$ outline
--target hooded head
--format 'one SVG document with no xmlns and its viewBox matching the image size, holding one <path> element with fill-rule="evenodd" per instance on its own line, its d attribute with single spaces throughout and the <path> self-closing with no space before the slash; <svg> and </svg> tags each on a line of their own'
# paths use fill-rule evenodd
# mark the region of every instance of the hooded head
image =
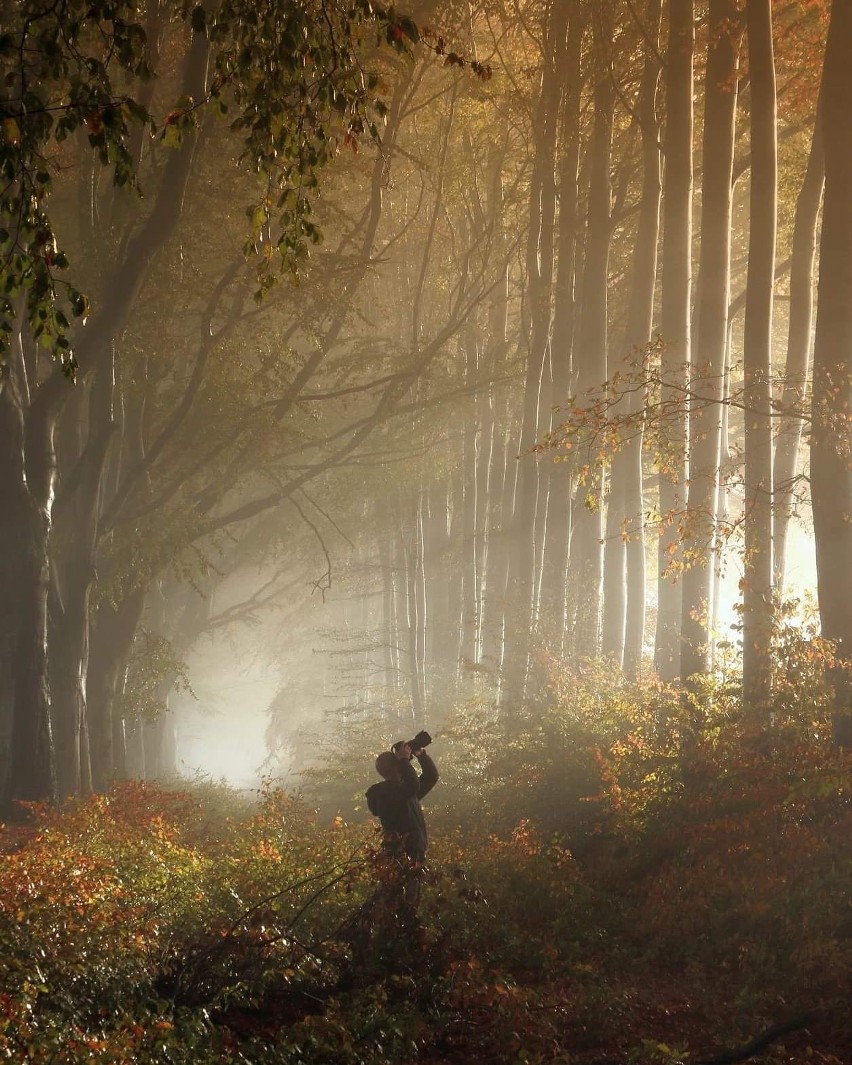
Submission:
<svg viewBox="0 0 852 1065">
<path fill-rule="evenodd" d="M 400 761 L 391 751 L 387 751 L 380 754 L 375 761 L 375 767 L 380 776 L 386 780 L 395 781 L 399 779 L 400 773 Z"/>
</svg>

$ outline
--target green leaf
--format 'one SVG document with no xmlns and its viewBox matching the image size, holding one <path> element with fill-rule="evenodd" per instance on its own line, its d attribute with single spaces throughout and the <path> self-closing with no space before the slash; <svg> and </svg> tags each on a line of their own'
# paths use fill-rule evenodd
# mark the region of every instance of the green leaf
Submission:
<svg viewBox="0 0 852 1065">
<path fill-rule="evenodd" d="M 181 128 L 174 122 L 170 122 L 164 128 L 161 135 L 161 141 L 167 147 L 175 149 L 181 147 L 183 134 Z"/>
</svg>

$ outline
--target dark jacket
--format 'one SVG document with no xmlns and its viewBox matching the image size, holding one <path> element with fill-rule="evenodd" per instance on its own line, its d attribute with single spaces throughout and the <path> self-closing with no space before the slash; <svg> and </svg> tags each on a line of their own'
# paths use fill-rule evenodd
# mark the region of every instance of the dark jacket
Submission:
<svg viewBox="0 0 852 1065">
<path fill-rule="evenodd" d="M 422 772 L 419 777 L 411 762 L 400 760 L 400 781 L 384 780 L 372 785 L 366 792 L 367 805 L 371 813 L 380 819 L 387 846 L 401 845 L 409 856 L 416 861 L 424 860 L 427 843 L 427 832 L 420 801 L 434 786 L 438 779 L 438 772 L 430 756 L 424 752 L 417 756 Z"/>
</svg>

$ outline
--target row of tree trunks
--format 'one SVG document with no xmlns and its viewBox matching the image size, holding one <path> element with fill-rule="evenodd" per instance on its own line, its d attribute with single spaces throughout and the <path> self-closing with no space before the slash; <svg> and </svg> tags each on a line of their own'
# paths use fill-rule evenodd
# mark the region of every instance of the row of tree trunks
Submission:
<svg viewBox="0 0 852 1065">
<path fill-rule="evenodd" d="M 165 167 L 161 192 L 150 215 L 131 240 L 111 279 L 110 297 L 81 333 L 76 346 L 82 370 L 79 388 L 94 388 L 87 443 L 81 450 L 66 446 L 62 452 L 63 468 L 58 471 L 55 440 L 59 418 L 72 393 L 70 384 L 57 368 L 36 387 L 34 355 L 28 361 L 26 336 L 21 337 L 20 355 L 3 390 L 9 402 L 9 415 L 0 425 L 2 451 L 18 453 L 9 470 L 18 469 L 24 478 L 20 491 L 9 485 L 9 504 L 21 513 L 11 521 L 28 530 L 20 555 L 30 569 L 16 614 L 21 634 L 2 650 L 16 654 L 0 671 L 17 674 L 12 711 L 12 748 L 15 753 L 7 779 L 6 806 L 24 798 L 55 798 L 82 792 L 92 785 L 85 705 L 90 593 L 102 473 L 106 465 L 111 428 L 109 412 L 111 390 L 113 346 L 139 293 L 153 257 L 173 232 L 180 214 L 183 191 L 191 173 L 195 137 L 188 134 L 181 149 L 171 154 Z M 184 85 L 190 95 L 201 98 L 206 79 L 209 43 L 203 34 L 195 34 L 187 54 Z M 78 540 L 88 555 L 80 566 L 75 551 L 53 550 L 54 501 L 58 491 L 63 503 L 62 535 L 68 545 Z M 55 699 L 49 699 L 51 674 L 56 686 Z M 48 597 L 54 594 L 48 630 Z"/>
<path fill-rule="evenodd" d="M 554 238 L 557 208 L 556 165 L 557 130 L 564 75 L 569 4 L 551 4 L 544 36 L 541 84 L 533 122 L 534 146 L 530 184 L 529 230 L 527 236 L 525 309 L 529 335 L 522 401 L 520 442 L 511 525 L 507 615 L 505 631 L 502 702 L 509 715 L 523 700 L 537 610 L 536 596 L 537 578 L 536 563 L 541 546 L 536 541 L 545 500 L 539 464 L 528 456 L 540 437 L 542 427 L 541 406 L 550 346 L 553 305 L 554 264 Z"/>
</svg>

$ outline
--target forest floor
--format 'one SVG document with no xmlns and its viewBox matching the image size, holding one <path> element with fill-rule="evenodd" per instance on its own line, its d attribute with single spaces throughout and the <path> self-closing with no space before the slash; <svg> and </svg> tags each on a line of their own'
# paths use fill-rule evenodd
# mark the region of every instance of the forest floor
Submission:
<svg viewBox="0 0 852 1065">
<path fill-rule="evenodd" d="M 852 761 L 849 754 L 795 733 L 768 751 L 725 734 L 693 759 L 687 776 L 677 756 L 652 744 L 638 722 L 595 745 L 576 733 L 556 744 L 545 732 L 495 756 L 489 771 L 444 759 L 440 800 L 430 805 L 430 863 L 416 919 L 401 923 L 393 872 L 383 860 L 375 827 L 340 797 L 358 793 L 358 782 L 331 783 L 316 807 L 271 786 L 251 802 L 216 784 L 162 789 L 132 781 L 59 810 L 32 806 L 26 823 L 0 827 L 0 1057 L 42 1065 L 246 1065 L 736 1065 L 852 1065 L 852 847 Z"/>
</svg>

